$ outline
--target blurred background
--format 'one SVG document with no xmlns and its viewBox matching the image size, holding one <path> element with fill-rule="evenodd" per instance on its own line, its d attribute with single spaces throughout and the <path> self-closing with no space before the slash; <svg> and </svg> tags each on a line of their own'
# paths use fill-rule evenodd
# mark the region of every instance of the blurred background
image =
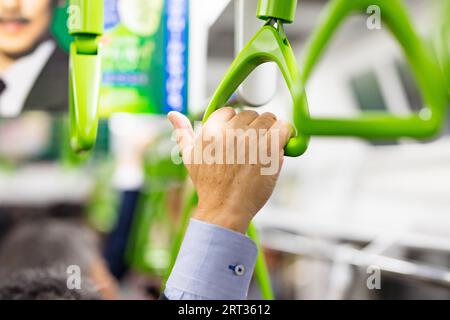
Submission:
<svg viewBox="0 0 450 320">
<path fill-rule="evenodd" d="M 67 98 L 64 93 L 57 105 L 44 102 L 67 86 L 67 47 L 70 42 L 65 25 L 67 3 L 63 1 L 44 1 L 52 9 L 52 20 L 46 33 L 27 55 L 33 55 L 47 43 L 55 43 L 61 55 L 50 54 L 36 73 L 26 102 L 16 109 L 7 107 L 10 70 L 2 68 L 0 76 L 6 83 L 6 90 L 0 94 L 0 248 L 16 227 L 25 221 L 59 220 L 85 225 L 97 238 L 96 249 L 118 286 L 115 296 L 125 299 L 151 299 L 158 297 L 162 280 L 170 263 L 170 251 L 180 222 L 179 215 L 191 189 L 184 169 L 170 160 L 174 143 L 165 115 L 170 109 L 186 113 L 194 120 L 200 120 L 206 104 L 247 37 L 265 23 L 254 18 L 256 0 L 155 0 L 105 0 L 105 25 L 101 103 L 102 118 L 95 150 L 87 155 L 74 155 L 68 147 Z M 287 158 L 275 193 L 256 220 L 277 299 L 450 299 L 450 126 L 433 141 L 419 142 L 407 139 L 373 142 L 350 138 L 312 138 L 308 151 L 301 158 Z M 312 115 L 342 116 L 355 115 L 362 111 L 388 111 L 401 116 L 423 108 L 422 98 L 400 46 L 383 23 L 381 11 L 381 29 L 371 30 L 366 25 L 368 15 L 351 16 L 337 33 L 306 87 Z M 298 4 L 295 22 L 284 27 L 300 64 L 307 39 L 321 22 L 320 16 L 329 0 L 301 0 Z M 438 21 L 446 21 L 450 16 L 444 9 L 446 0 L 405 0 L 406 5 L 416 28 L 431 49 Z M 281 74 L 270 65 L 256 71 L 271 75 L 261 85 L 273 92 L 257 111 L 270 111 L 284 119 L 291 119 L 292 101 Z M 381 288 L 372 288 L 367 281 L 379 271 Z M 252 284 L 249 298 L 260 298 L 257 284 Z M 242 90 L 231 102 L 246 100 Z M 3 46 L 0 25 L 0 55 Z"/>
</svg>

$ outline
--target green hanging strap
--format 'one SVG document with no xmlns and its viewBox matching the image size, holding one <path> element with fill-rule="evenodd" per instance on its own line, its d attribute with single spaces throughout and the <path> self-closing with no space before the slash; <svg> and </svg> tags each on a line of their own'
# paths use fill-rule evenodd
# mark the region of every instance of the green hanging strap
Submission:
<svg viewBox="0 0 450 320">
<path fill-rule="evenodd" d="M 101 84 L 101 65 L 100 56 L 99 37 L 103 32 L 103 0 L 71 0 L 68 10 L 69 15 L 68 22 L 69 33 L 74 36 L 74 40 L 70 47 L 69 76 L 70 140 L 71 148 L 76 152 L 91 150 L 96 142 L 99 114 L 98 116 L 100 84 Z"/>
<path fill-rule="evenodd" d="M 215 110 L 225 105 L 231 96 L 253 70 L 261 64 L 272 61 L 276 63 L 280 69 L 293 99 L 294 109 L 293 108 L 294 119 L 301 118 L 309 118 L 308 105 L 302 81 L 301 75 L 296 63 L 295 57 L 288 40 L 284 34 L 283 25 L 280 20 L 271 20 L 263 26 L 238 55 L 223 78 L 215 92 L 205 112 L 203 121 L 205 122 Z M 299 121 L 295 122 L 297 133 L 295 137 L 291 138 L 285 148 L 285 154 L 288 156 L 300 156 L 306 151 L 309 141 L 309 136 L 303 134 Z"/>
</svg>

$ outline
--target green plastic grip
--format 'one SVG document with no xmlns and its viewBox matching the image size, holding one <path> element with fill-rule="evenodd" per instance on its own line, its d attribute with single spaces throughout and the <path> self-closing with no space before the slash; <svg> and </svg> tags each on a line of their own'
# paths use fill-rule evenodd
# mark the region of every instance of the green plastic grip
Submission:
<svg viewBox="0 0 450 320">
<path fill-rule="evenodd" d="M 70 47 L 69 74 L 69 101 L 70 133 L 70 144 L 72 149 L 76 152 L 87 151 L 93 148 L 96 140 L 99 116 L 99 108 L 101 77 L 101 64 L 99 38 L 103 31 L 103 0 L 71 0 L 68 10 L 69 15 L 68 22 L 69 31 L 74 36 L 74 40 Z"/>
<path fill-rule="evenodd" d="M 268 23 L 262 27 L 238 55 L 223 78 L 215 92 L 208 106 L 204 115 L 204 122 L 208 119 L 211 114 L 217 109 L 225 105 L 231 96 L 250 73 L 258 66 L 271 60 L 277 64 L 283 75 L 289 90 L 293 99 L 294 109 L 294 118 L 309 118 L 307 98 L 302 85 L 300 72 L 297 66 L 294 54 L 287 39 L 284 35 L 284 32 Z M 296 129 L 298 133 L 296 137 L 290 139 L 285 149 L 285 154 L 289 156 L 299 156 L 305 152 L 308 146 L 309 138 L 301 133 L 301 129 L 299 125 Z M 283 28 L 280 24 L 278 28 Z"/>
<path fill-rule="evenodd" d="M 99 97 L 101 76 L 101 65 L 98 55 L 88 55 L 78 53 L 75 43 L 72 43 L 70 50 L 69 83 L 70 88 L 69 92 L 70 120 L 70 144 L 72 149 L 76 152 L 87 151 L 93 148 L 97 137 Z"/>
</svg>

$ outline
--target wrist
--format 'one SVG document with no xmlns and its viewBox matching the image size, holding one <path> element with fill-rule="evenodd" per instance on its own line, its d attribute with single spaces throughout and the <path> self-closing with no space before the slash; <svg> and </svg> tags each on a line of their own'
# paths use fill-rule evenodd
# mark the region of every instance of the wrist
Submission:
<svg viewBox="0 0 450 320">
<path fill-rule="evenodd" d="M 251 219 L 248 219 L 246 214 L 241 214 L 231 209 L 221 208 L 212 208 L 204 207 L 200 206 L 198 208 L 193 216 L 193 218 L 204 222 L 212 224 L 244 234 L 246 234 L 251 221 Z"/>
</svg>

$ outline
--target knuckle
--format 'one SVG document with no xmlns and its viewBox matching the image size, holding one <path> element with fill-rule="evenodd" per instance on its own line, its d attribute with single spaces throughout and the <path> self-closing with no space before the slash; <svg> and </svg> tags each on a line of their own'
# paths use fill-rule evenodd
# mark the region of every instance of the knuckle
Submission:
<svg viewBox="0 0 450 320">
<path fill-rule="evenodd" d="M 243 116 L 250 116 L 257 117 L 258 115 L 258 113 L 256 111 L 252 110 L 245 110 L 241 111 L 238 115 Z"/>
<path fill-rule="evenodd" d="M 272 121 L 277 121 L 277 117 L 272 113 L 270 112 L 265 112 L 259 117 L 264 118 L 266 118 Z"/>
<path fill-rule="evenodd" d="M 259 117 L 256 121 L 256 126 L 261 127 L 263 127 L 269 129 L 275 122 L 276 120 L 272 118 L 274 117 L 269 116 L 262 114 L 264 115 L 259 116 Z"/>
<path fill-rule="evenodd" d="M 235 114 L 236 113 L 234 108 L 227 106 L 225 107 L 221 107 L 223 108 L 218 109 L 218 112 L 225 113 L 231 113 Z"/>
<path fill-rule="evenodd" d="M 294 132 L 293 131 L 293 127 L 290 123 L 285 121 L 281 121 L 281 122 L 280 126 L 285 130 L 290 133 Z"/>
</svg>

